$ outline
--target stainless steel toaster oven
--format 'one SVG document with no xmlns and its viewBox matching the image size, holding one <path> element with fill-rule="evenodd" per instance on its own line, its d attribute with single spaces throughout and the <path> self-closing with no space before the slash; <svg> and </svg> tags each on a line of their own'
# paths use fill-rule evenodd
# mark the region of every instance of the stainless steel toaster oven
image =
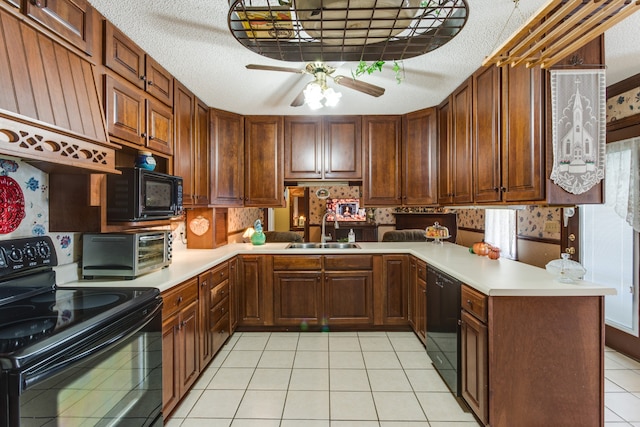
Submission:
<svg viewBox="0 0 640 427">
<path fill-rule="evenodd" d="M 159 231 L 105 233 L 87 233 L 83 235 L 82 279 L 92 279 L 97 276 L 120 276 L 126 279 L 132 279 L 143 274 L 169 266 L 172 258 L 172 244 L 170 231 Z"/>
</svg>

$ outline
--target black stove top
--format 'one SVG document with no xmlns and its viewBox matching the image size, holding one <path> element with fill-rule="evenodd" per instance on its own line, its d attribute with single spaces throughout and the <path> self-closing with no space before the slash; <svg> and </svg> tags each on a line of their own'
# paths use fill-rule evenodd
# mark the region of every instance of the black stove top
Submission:
<svg viewBox="0 0 640 427">
<path fill-rule="evenodd" d="M 55 252 L 52 243 L 48 237 L 39 237 L 0 242 L 0 362 L 19 357 L 27 357 L 29 353 L 43 352 L 51 347 L 53 341 L 46 338 L 57 337 L 60 345 L 64 345 L 70 335 L 78 335 L 90 330 L 94 330 L 115 320 L 124 313 L 134 310 L 153 299 L 157 299 L 159 294 L 158 289 L 112 288 L 83 287 L 65 288 L 56 287 L 55 274 L 51 266 L 56 265 Z"/>
</svg>

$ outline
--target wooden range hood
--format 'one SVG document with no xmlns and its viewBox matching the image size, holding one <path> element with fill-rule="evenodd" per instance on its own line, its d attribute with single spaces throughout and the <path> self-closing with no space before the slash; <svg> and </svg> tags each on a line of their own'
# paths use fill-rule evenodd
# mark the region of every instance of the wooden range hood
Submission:
<svg viewBox="0 0 640 427">
<path fill-rule="evenodd" d="M 47 172 L 61 171 L 67 173 L 119 173 L 115 168 L 115 150 L 120 147 L 109 142 L 95 76 L 94 66 L 81 56 L 69 50 L 4 9 L 0 8 L 0 48 L 3 53 L 0 61 L 0 154 L 20 158 Z"/>
<path fill-rule="evenodd" d="M 504 65 L 549 68 L 591 41 L 622 20 L 640 9 L 640 0 L 551 0 L 540 9 L 512 36 L 484 60 L 483 65 L 495 64 L 500 67 Z"/>
</svg>

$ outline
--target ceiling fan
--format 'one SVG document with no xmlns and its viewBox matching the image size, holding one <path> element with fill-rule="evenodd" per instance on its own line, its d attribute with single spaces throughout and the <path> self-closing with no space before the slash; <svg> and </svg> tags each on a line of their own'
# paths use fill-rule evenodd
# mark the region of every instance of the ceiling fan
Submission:
<svg viewBox="0 0 640 427">
<path fill-rule="evenodd" d="M 326 83 L 327 77 L 332 78 L 335 83 L 348 88 L 356 90 L 371 96 L 378 97 L 385 93 L 385 89 L 375 85 L 360 81 L 341 75 L 332 76 L 336 69 L 322 62 L 311 62 L 301 69 L 285 67 L 250 64 L 246 65 L 246 69 L 287 72 L 313 75 L 314 81 L 307 85 L 293 101 L 290 105 L 294 107 L 302 106 L 305 102 L 305 92 L 310 84 L 315 84 L 323 90 L 327 90 L 328 88 Z"/>
</svg>

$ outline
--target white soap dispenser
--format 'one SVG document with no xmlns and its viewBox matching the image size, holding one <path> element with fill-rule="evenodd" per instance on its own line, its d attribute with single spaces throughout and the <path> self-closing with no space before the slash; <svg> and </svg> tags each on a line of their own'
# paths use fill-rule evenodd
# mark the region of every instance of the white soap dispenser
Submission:
<svg viewBox="0 0 640 427">
<path fill-rule="evenodd" d="M 355 234 L 353 230 L 354 229 L 350 229 L 349 233 L 348 234 L 348 242 L 350 243 L 354 243 L 355 241 Z"/>
</svg>

